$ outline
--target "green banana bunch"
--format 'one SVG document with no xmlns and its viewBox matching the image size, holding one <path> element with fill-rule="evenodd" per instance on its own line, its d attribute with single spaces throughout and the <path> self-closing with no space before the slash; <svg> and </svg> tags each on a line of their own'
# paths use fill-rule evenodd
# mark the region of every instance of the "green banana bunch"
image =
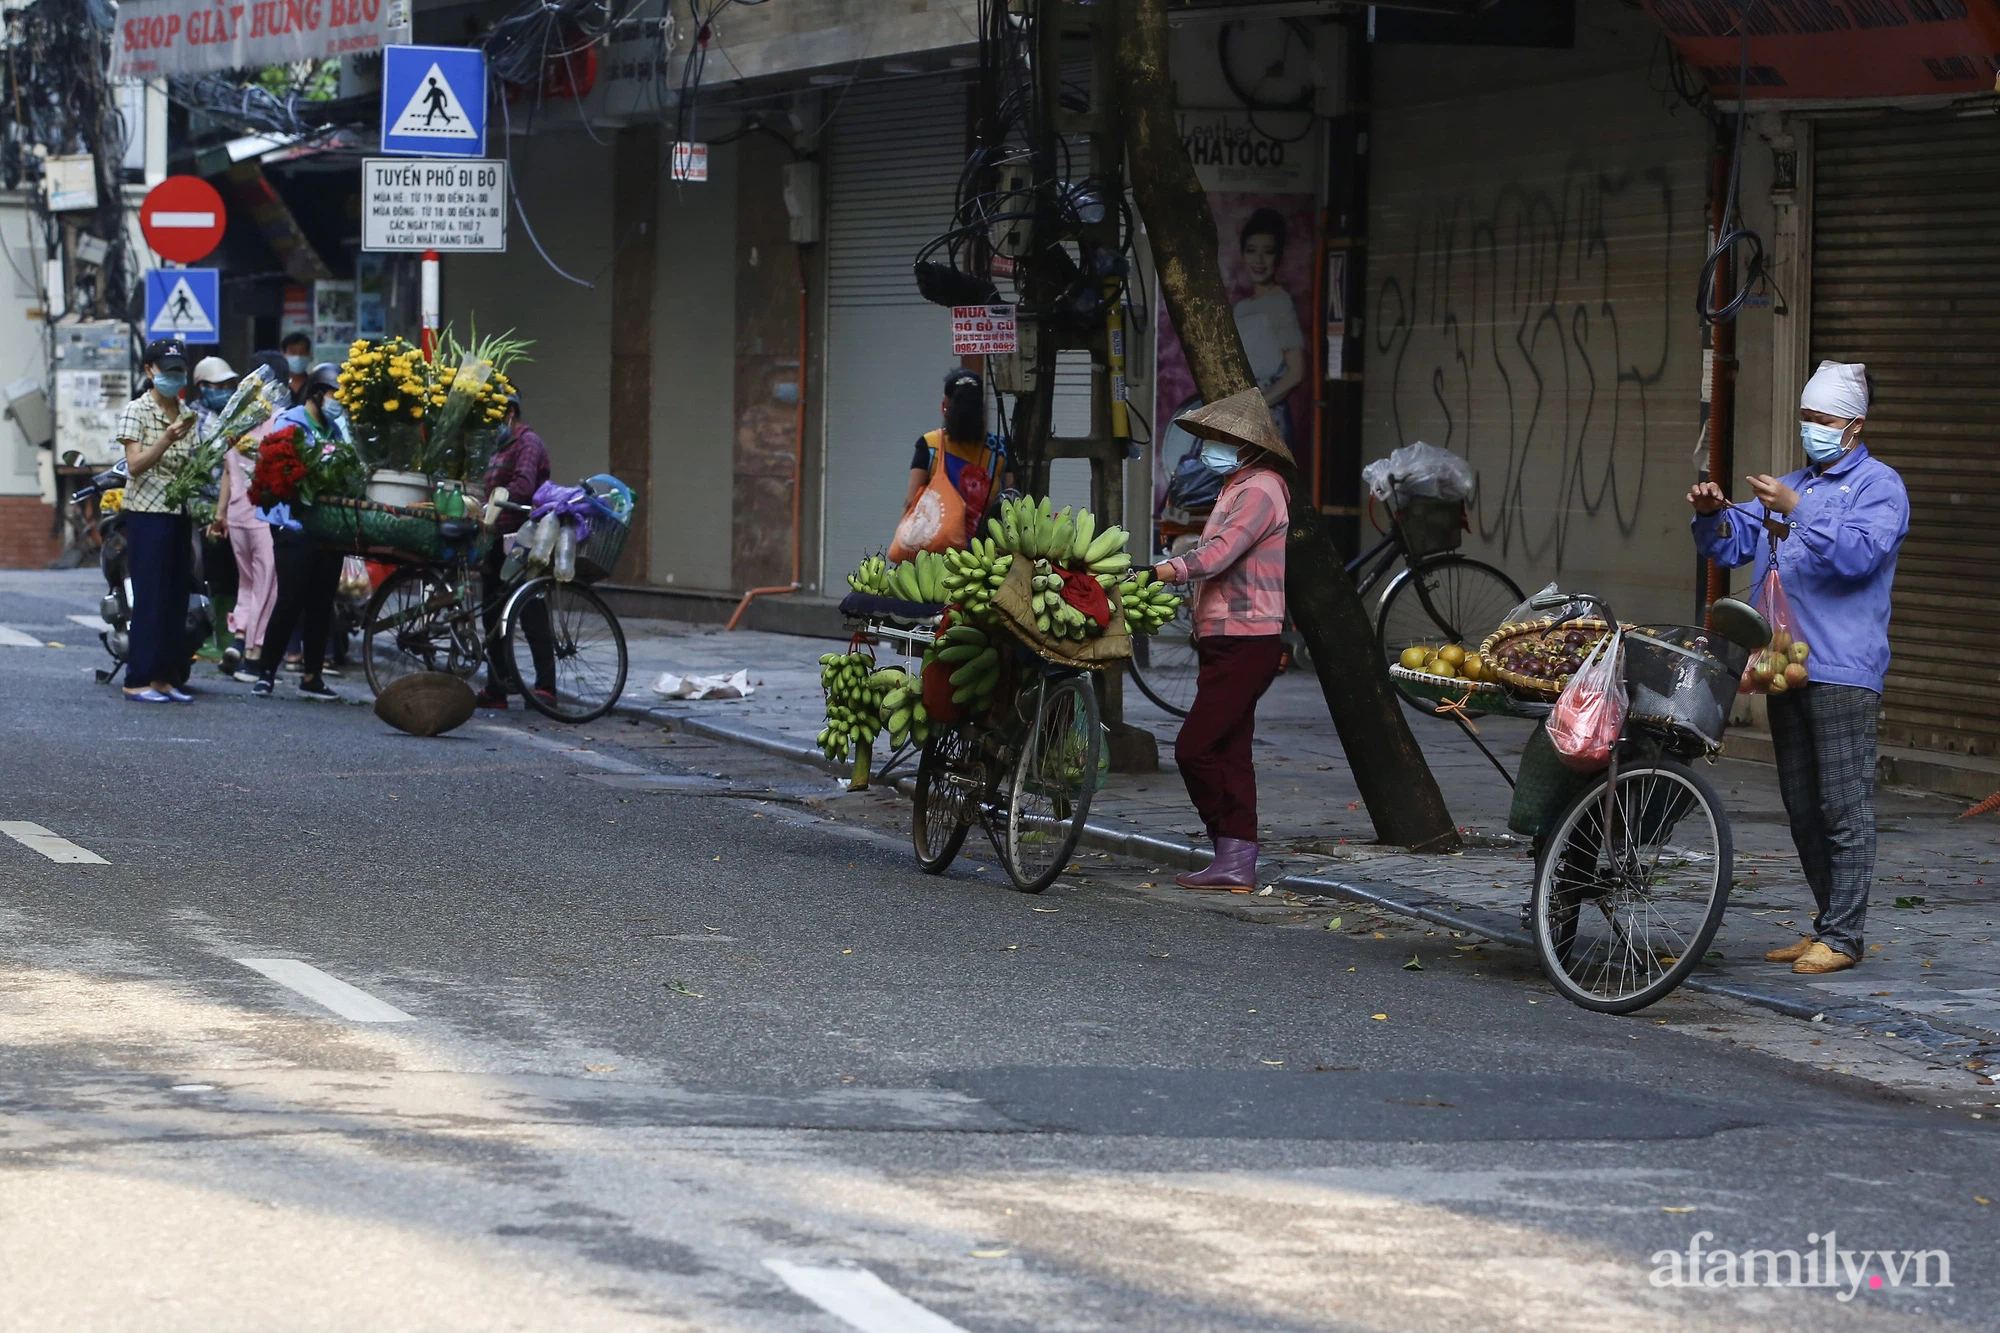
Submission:
<svg viewBox="0 0 2000 1333">
<path fill-rule="evenodd" d="M 847 576 L 848 585 L 856 591 L 876 595 L 889 595 L 889 565 L 882 555 L 874 555 L 864 560 L 856 571 Z"/>
<path fill-rule="evenodd" d="M 923 706 L 921 682 L 900 668 L 888 668 L 870 679 L 880 683 L 884 690 L 879 703 L 879 713 L 882 729 L 888 733 L 892 747 L 900 748 L 910 739 L 921 745 L 928 737 L 928 715 Z"/>
<path fill-rule="evenodd" d="M 953 689 L 952 701 L 976 713 L 987 708 L 998 685 L 1000 666 L 1000 649 L 982 628 L 953 616 L 924 657 L 926 668 L 934 661 L 952 669 L 949 679 Z"/>
<path fill-rule="evenodd" d="M 967 549 L 953 549 L 943 554 L 944 571 L 941 577 L 942 600 L 957 605 L 966 616 L 981 616 L 990 606 L 992 594 L 1005 580 L 1012 564 L 1012 555 L 1000 547 L 998 538 L 979 537 L 972 540 Z M 990 526 L 997 526 L 997 520 L 991 520 Z"/>
<path fill-rule="evenodd" d="M 1156 633 L 1162 624 L 1174 618 L 1182 600 L 1173 593 L 1168 585 L 1155 581 L 1150 571 L 1141 571 L 1131 578 L 1116 584 L 1116 591 L 1129 633 Z"/>
<path fill-rule="evenodd" d="M 815 741 L 831 762 L 846 763 L 856 752 L 867 752 L 881 728 L 881 703 L 891 687 L 890 676 L 904 674 L 896 671 L 875 671 L 873 660 L 866 653 L 826 654 L 820 659 L 822 687 L 827 700 L 826 725 Z"/>
</svg>

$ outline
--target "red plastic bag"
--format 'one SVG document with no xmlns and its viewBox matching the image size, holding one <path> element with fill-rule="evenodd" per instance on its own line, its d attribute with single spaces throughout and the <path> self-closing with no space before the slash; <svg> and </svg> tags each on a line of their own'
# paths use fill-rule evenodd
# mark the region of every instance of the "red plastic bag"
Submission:
<svg viewBox="0 0 2000 1333">
<path fill-rule="evenodd" d="M 1562 691 L 1547 722 L 1547 732 L 1560 758 L 1568 767 L 1591 772 L 1608 764 L 1622 730 L 1628 704 L 1621 629 L 1602 637 Z"/>
<path fill-rule="evenodd" d="M 1795 621 L 1775 562 L 1759 586 L 1753 604 L 1771 625 L 1773 638 L 1767 647 L 1752 654 L 1739 683 L 1738 694 L 1780 695 L 1805 686 L 1811 682 L 1807 663 L 1811 646 L 1798 636 Z"/>
</svg>

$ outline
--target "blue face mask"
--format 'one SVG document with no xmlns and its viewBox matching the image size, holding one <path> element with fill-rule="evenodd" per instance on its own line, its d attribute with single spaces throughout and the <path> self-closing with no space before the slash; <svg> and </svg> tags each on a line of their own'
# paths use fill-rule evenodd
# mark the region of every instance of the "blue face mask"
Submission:
<svg viewBox="0 0 2000 1333">
<path fill-rule="evenodd" d="M 285 358 L 290 373 L 296 375 L 305 375 L 309 368 L 309 362 L 307 357 L 298 355 L 289 355 Z"/>
<path fill-rule="evenodd" d="M 1226 475 L 1238 469 L 1241 465 L 1238 446 L 1215 441 L 1205 441 L 1201 448 L 1200 455 L 1205 465 L 1215 472 Z"/>
<path fill-rule="evenodd" d="M 232 395 L 232 391 L 224 385 L 203 384 L 200 389 L 201 405 L 210 412 L 220 412 L 226 407 Z"/>
<path fill-rule="evenodd" d="M 187 373 L 180 371 L 156 373 L 153 381 L 156 391 L 170 398 L 179 396 L 187 386 Z"/>
<path fill-rule="evenodd" d="M 1845 428 L 1829 426 L 1811 422 L 1800 422 L 1800 432 L 1803 448 L 1810 461 L 1816 464 L 1824 464 L 1840 456 L 1845 450 L 1844 440 Z"/>
</svg>

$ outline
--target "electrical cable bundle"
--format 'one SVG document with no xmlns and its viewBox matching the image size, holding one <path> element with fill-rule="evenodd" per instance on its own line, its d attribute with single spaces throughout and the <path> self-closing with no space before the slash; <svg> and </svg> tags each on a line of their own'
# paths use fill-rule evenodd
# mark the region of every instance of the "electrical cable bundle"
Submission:
<svg viewBox="0 0 2000 1333">
<path fill-rule="evenodd" d="M 93 159 L 97 200 L 95 210 L 65 212 L 63 220 L 78 221 L 108 248 L 93 280 L 79 275 L 76 292 L 66 294 L 71 309 L 128 319 L 137 286 L 124 213 L 122 166 L 127 133 L 117 91 L 109 78 L 113 13 L 101 0 L 37 0 L 9 14 L 4 64 L 0 69 L 0 183 L 10 190 L 39 180 L 43 169 L 38 148 L 50 156 L 88 155 Z M 61 226 L 37 191 L 35 206 L 43 234 L 35 273 L 24 275 L 39 292 L 44 280 L 38 259 L 60 253 Z"/>
</svg>

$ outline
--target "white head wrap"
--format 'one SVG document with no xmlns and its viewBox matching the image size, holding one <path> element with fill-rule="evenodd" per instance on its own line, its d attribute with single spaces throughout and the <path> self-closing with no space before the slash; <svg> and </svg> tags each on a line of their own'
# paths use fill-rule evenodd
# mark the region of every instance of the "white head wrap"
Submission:
<svg viewBox="0 0 2000 1333">
<path fill-rule="evenodd" d="M 1850 419 L 1866 416 L 1869 405 L 1868 389 L 1865 374 L 1865 365 L 1858 363 L 1840 363 L 1824 359 L 1801 393 L 1800 407 L 1836 417 Z"/>
</svg>

